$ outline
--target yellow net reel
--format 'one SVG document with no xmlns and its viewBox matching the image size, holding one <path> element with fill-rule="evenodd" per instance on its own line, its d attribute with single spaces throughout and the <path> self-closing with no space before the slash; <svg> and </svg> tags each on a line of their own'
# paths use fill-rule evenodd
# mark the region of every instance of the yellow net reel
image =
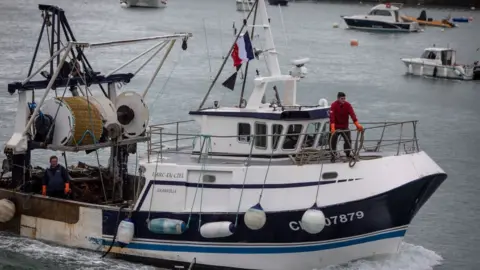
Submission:
<svg viewBox="0 0 480 270">
<path fill-rule="evenodd" d="M 93 104 L 88 102 L 84 97 L 77 96 L 73 97 L 56 98 L 62 100 L 65 105 L 69 107 L 74 120 L 71 132 L 72 134 L 71 139 L 67 145 L 87 145 L 97 143 L 99 141 L 103 131 L 103 125 L 101 113 Z"/>
<path fill-rule="evenodd" d="M 87 102 L 85 97 L 76 96 L 76 97 L 55 98 L 45 101 L 41 108 L 41 113 L 55 120 L 53 131 L 51 144 L 55 145 L 72 146 L 76 146 L 93 144 L 99 141 L 103 131 L 103 125 L 102 116 L 98 108 L 92 103 Z"/>
</svg>

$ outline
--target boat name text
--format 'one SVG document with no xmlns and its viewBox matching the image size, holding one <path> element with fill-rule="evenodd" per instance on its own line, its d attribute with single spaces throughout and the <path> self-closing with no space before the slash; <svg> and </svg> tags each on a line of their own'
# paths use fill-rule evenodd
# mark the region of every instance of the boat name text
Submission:
<svg viewBox="0 0 480 270">
<path fill-rule="evenodd" d="M 184 178 L 184 174 L 183 173 L 179 173 L 161 172 L 151 174 L 155 177 L 164 178 L 175 179 L 179 179 Z"/>
<path fill-rule="evenodd" d="M 176 189 L 170 188 L 158 188 L 157 187 L 156 192 L 163 193 L 169 193 L 174 194 L 176 193 Z"/>
<path fill-rule="evenodd" d="M 363 211 L 356 211 L 358 212 L 354 212 L 343 214 L 327 217 L 325 219 L 325 226 L 329 226 L 344 223 L 352 222 L 352 221 L 364 218 L 364 214 Z M 290 229 L 294 231 L 298 231 L 302 229 L 302 225 L 301 221 L 291 221 L 289 224 Z"/>
</svg>

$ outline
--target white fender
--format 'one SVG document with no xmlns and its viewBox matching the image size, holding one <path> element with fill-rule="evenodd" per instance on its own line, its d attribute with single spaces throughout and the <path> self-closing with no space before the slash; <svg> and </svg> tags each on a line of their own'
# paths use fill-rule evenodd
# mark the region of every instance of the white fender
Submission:
<svg viewBox="0 0 480 270">
<path fill-rule="evenodd" d="M 15 204 L 11 201 L 7 199 L 3 199 L 1 200 L 0 201 L 0 223 L 5 223 L 9 221 L 14 217 L 16 209 L 15 206 Z"/>
</svg>

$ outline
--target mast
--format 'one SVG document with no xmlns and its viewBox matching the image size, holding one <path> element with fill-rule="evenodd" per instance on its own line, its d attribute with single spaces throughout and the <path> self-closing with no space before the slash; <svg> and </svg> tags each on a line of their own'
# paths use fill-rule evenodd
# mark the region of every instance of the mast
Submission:
<svg viewBox="0 0 480 270">
<path fill-rule="evenodd" d="M 219 77 L 228 59 L 228 57 L 232 52 L 234 48 L 236 42 L 243 31 L 243 30 L 247 25 L 248 20 L 250 17 L 254 9 L 259 3 L 265 1 L 263 0 L 256 0 L 256 1 L 249 12 L 247 16 L 248 17 L 243 20 L 243 22 L 242 26 L 230 48 L 229 51 L 224 59 L 224 60 L 209 88 L 200 105 L 198 109 L 199 110 L 201 110 L 207 99 L 210 93 Z M 257 10 L 256 7 L 255 10 Z"/>
<path fill-rule="evenodd" d="M 245 71 L 245 75 L 242 83 L 242 87 L 240 96 L 239 101 L 239 109 L 241 106 L 244 94 L 246 84 L 246 80 L 248 76 L 249 60 L 246 64 Z M 252 30 L 250 39 L 253 43 L 254 35 L 255 25 L 258 12 L 258 5 L 259 4 L 255 5 L 255 10 L 254 14 Z"/>
<path fill-rule="evenodd" d="M 270 24 L 270 20 L 268 16 L 265 0 L 258 0 L 258 12 L 260 17 L 260 21 L 262 25 L 256 25 L 253 27 L 263 27 L 264 29 L 265 41 L 265 45 L 264 52 L 267 64 L 268 69 L 270 73 L 270 76 L 275 77 L 281 75 L 277 54 L 278 54 L 275 47 L 271 30 Z"/>
</svg>

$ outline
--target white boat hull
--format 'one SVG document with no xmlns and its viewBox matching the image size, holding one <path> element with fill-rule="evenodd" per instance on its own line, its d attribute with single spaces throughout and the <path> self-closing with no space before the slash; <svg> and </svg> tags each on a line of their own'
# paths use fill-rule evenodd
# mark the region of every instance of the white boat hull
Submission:
<svg viewBox="0 0 480 270">
<path fill-rule="evenodd" d="M 429 63 L 421 60 L 422 59 L 402 59 L 406 67 L 406 73 L 410 75 L 421 76 L 427 76 L 441 78 L 449 79 L 466 80 L 472 80 L 474 77 L 474 72 L 473 67 L 451 66 L 446 66 L 433 63 Z"/>
<path fill-rule="evenodd" d="M 129 7 L 139 7 L 158 8 L 165 8 L 167 5 L 167 1 L 163 0 L 122 0 L 121 2 L 121 6 L 126 8 Z"/>
<path fill-rule="evenodd" d="M 368 257 L 376 255 L 396 253 L 399 247 L 402 242 L 406 227 L 401 227 L 389 231 L 336 241 L 335 242 L 319 243 L 301 246 L 295 246 L 306 249 L 321 249 L 309 252 L 264 254 L 258 254 L 250 253 L 242 254 L 182 252 L 155 251 L 142 249 L 131 249 L 125 248 L 119 253 L 128 255 L 126 256 L 146 257 L 155 265 L 154 261 L 160 259 L 168 259 L 174 261 L 171 266 L 188 266 L 188 262 L 196 261 L 197 264 L 205 267 L 215 265 L 223 266 L 222 269 L 251 269 L 274 270 L 290 270 L 294 269 L 303 270 L 311 270 L 316 268 L 344 263 L 349 260 Z M 135 241 L 134 244 L 147 246 L 152 249 L 165 249 L 166 244 L 174 248 L 176 244 Z M 206 249 L 218 247 L 219 251 L 226 246 L 220 246 L 204 245 Z M 183 245 L 195 248 L 192 244 L 186 243 Z M 234 248 L 241 249 L 242 245 L 240 244 Z M 287 247 L 295 247 L 290 245 Z"/>
<path fill-rule="evenodd" d="M 270 170 L 266 183 L 262 185 L 265 176 L 266 166 L 250 166 L 248 179 L 243 183 L 245 166 L 211 165 L 205 173 L 216 174 L 216 183 L 204 184 L 202 191 L 196 186 L 201 164 L 181 165 L 170 163 L 144 163 L 147 181 L 132 214 L 135 230 L 133 241 L 122 249 L 116 243 L 110 252 L 126 259 L 163 266 L 187 266 L 195 259 L 197 265 L 219 266 L 223 269 L 309 270 L 380 254 L 396 252 L 411 221 L 420 208 L 446 178 L 446 174 L 423 152 L 359 161 L 353 168 L 349 168 L 347 163 L 324 164 L 322 169 L 320 164 L 297 166 L 277 166 Z M 40 196 L 17 193 L 16 206 L 18 218 L 0 226 L 23 236 L 52 242 L 63 245 L 93 250 L 107 250 L 117 230 L 118 222 L 118 208 L 52 199 Z M 156 234 L 149 231 L 145 222 L 148 218 L 172 218 L 190 222 L 187 231 L 180 235 Z M 301 229 L 302 215 L 315 201 L 325 214 L 326 227 L 319 234 L 310 234 Z M 235 233 L 225 238 L 205 238 L 199 234 L 200 225 L 221 220 L 238 221 Z M 258 202 L 263 185 L 264 191 L 261 203 L 266 213 L 267 221 L 264 227 L 256 231 L 249 230 L 244 223 L 244 212 Z M 318 173 L 322 172 L 338 172 L 336 179 L 318 181 Z M 56 203 L 57 213 L 45 213 L 33 207 L 52 208 L 46 203 Z M 12 197 L 11 191 L 0 190 L 0 199 Z M 48 217 L 31 216 L 35 213 Z M 30 202 L 31 207 L 21 208 Z M 127 216 L 125 211 L 120 220 Z"/>
</svg>

